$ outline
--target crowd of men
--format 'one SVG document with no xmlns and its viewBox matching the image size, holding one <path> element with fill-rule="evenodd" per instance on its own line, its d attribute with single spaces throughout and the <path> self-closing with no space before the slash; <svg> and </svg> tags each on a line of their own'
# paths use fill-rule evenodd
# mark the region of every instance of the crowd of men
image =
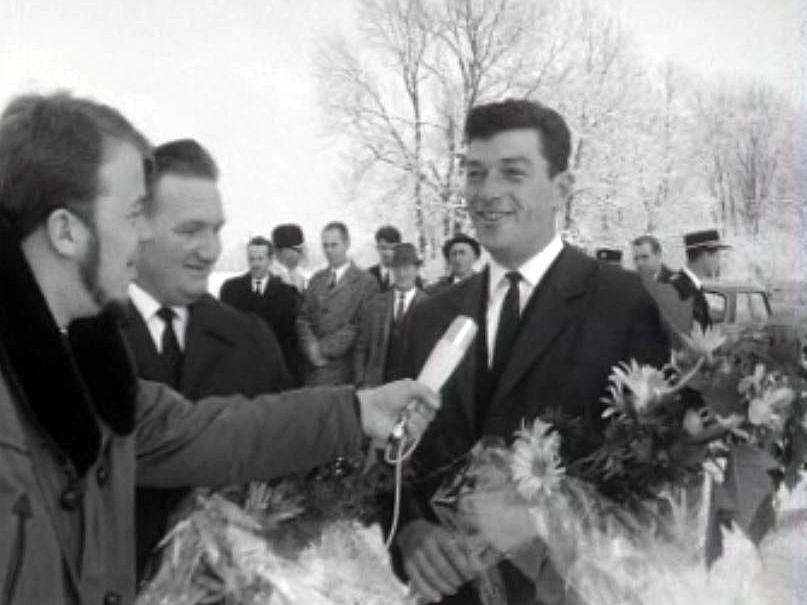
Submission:
<svg viewBox="0 0 807 605">
<path fill-rule="evenodd" d="M 661 365 L 668 357 L 670 330 L 650 283 L 670 284 L 701 326 L 710 322 L 700 282 L 719 273 L 720 236 L 712 230 L 686 234 L 687 265 L 675 273 L 664 265 L 659 241 L 648 234 L 632 242 L 638 274 L 611 266 L 614 251 L 600 250 L 594 259 L 564 242 L 555 229 L 557 214 L 570 190 L 570 133 L 560 113 L 533 101 L 511 100 L 473 107 L 466 122 L 465 197 L 477 238 L 459 232 L 443 245 L 447 274 L 433 284 L 422 283 L 418 250 L 389 224 L 375 232 L 379 263 L 365 271 L 350 260 L 350 230 L 341 222 L 328 222 L 318 235 L 328 266 L 309 276 L 301 268 L 306 238 L 298 224 L 278 224 L 269 237 L 254 237 L 247 245 L 248 272 L 223 284 L 219 300 L 208 294 L 208 279 L 221 251 L 220 232 L 224 219 L 217 163 L 203 144 L 188 138 L 153 146 L 113 108 L 65 95 L 30 96 L 17 99 L 0 118 L 0 229 L 0 528 L 26 527 L 37 553 L 13 562 L 18 602 L 131 603 L 136 581 L 152 574 L 156 548 L 177 505 L 193 485 L 222 485 L 308 469 L 360 448 L 362 432 L 382 440 L 405 407 L 412 410 L 412 432 L 425 432 L 403 494 L 402 521 L 393 552 L 398 570 L 427 602 L 478 603 L 471 581 L 478 572 L 462 539 L 437 523 L 428 501 L 453 464 L 487 434 L 509 440 L 522 423 L 546 413 L 564 434 L 564 456 L 574 458 L 595 447 L 602 428 L 599 401 L 612 367 L 624 359 Z M 448 325 L 460 313 L 475 319 L 481 328 L 470 350 L 441 392 L 441 409 L 434 416 L 435 396 L 412 381 Z M 550 564 L 535 560 L 541 577 L 526 579 L 507 558 L 500 565 L 509 603 L 557 603 L 574 601 Z M 15 544 L 16 537 L 3 528 L 0 543 Z M 36 580 L 47 576 L 58 580 L 46 587 Z M 478 267 L 484 249 L 490 258 Z"/>
</svg>

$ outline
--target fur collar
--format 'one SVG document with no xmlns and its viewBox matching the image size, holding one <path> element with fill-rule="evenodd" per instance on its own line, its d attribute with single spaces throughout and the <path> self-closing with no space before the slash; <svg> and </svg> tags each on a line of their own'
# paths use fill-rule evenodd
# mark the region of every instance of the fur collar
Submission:
<svg viewBox="0 0 807 605">
<path fill-rule="evenodd" d="M 50 436 L 73 463 L 79 475 L 83 475 L 99 456 L 102 440 L 99 418 L 118 435 L 129 435 L 135 427 L 135 402 L 137 387 L 135 368 L 118 326 L 118 319 L 113 312 L 107 311 L 95 317 L 76 321 L 71 324 L 66 338 L 59 330 L 8 222 L 0 214 L 0 346 L 5 354 L 0 357 L 6 361 L 3 374 L 33 421 Z"/>
</svg>

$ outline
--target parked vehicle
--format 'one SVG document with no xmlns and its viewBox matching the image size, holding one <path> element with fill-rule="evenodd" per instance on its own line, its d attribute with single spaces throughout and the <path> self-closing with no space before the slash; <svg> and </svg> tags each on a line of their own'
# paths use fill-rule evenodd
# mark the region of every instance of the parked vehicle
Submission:
<svg viewBox="0 0 807 605">
<path fill-rule="evenodd" d="M 705 282 L 703 286 L 705 295 L 709 305 L 711 318 L 714 324 L 743 324 L 768 322 L 773 314 L 770 302 L 770 296 L 765 288 L 747 283 L 731 282 Z"/>
</svg>

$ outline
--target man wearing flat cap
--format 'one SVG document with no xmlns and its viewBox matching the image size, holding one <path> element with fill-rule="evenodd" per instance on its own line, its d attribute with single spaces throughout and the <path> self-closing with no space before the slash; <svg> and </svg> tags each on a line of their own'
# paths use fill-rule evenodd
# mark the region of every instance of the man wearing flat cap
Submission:
<svg viewBox="0 0 807 605">
<path fill-rule="evenodd" d="M 460 282 L 474 274 L 474 266 L 480 257 L 481 251 L 480 245 L 477 240 L 463 233 L 457 233 L 455 236 L 445 242 L 442 249 L 442 253 L 449 268 L 449 274 L 432 284 L 427 290 L 428 295 L 436 295 L 448 289 L 455 284 Z"/>
<path fill-rule="evenodd" d="M 598 261 L 605 262 L 617 266 L 621 266 L 622 262 L 622 251 L 617 249 L 609 248 L 600 248 L 596 250 L 595 256 Z"/>
<path fill-rule="evenodd" d="M 272 244 L 274 245 L 276 262 L 273 266 L 272 272 L 282 279 L 284 283 L 293 286 L 302 294 L 306 289 L 309 276 L 304 273 L 300 265 L 304 255 L 304 239 L 302 229 L 296 224 L 290 223 L 276 226 L 272 233 Z"/>
<path fill-rule="evenodd" d="M 418 272 L 421 261 L 413 244 L 409 243 L 398 243 L 395 248 L 391 262 L 391 271 L 393 279 L 393 288 L 375 295 L 363 315 L 354 355 L 354 369 L 355 385 L 378 385 L 386 381 L 387 377 L 401 374 L 400 361 L 403 339 L 411 309 L 428 297 L 417 285 Z"/>
<path fill-rule="evenodd" d="M 684 235 L 684 243 L 686 251 L 687 263 L 672 279 L 670 283 L 675 287 L 682 300 L 691 300 L 693 305 L 693 321 L 698 323 L 704 329 L 712 325 L 708 303 L 703 292 L 702 280 L 715 278 L 719 275 L 720 267 L 720 251 L 731 247 L 721 242 L 718 230 L 710 229 L 688 233 Z"/>
</svg>

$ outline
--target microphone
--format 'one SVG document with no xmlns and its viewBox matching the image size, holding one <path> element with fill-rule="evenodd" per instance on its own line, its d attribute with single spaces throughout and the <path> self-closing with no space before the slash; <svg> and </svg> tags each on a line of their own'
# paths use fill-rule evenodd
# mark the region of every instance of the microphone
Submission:
<svg viewBox="0 0 807 605">
<path fill-rule="evenodd" d="M 476 322 L 468 316 L 460 315 L 454 319 L 430 353 L 416 380 L 435 392 L 439 392 L 456 369 L 468 350 L 476 335 L 478 328 Z M 402 440 L 405 435 L 407 415 L 405 411 L 391 433 L 392 440 Z"/>
</svg>

